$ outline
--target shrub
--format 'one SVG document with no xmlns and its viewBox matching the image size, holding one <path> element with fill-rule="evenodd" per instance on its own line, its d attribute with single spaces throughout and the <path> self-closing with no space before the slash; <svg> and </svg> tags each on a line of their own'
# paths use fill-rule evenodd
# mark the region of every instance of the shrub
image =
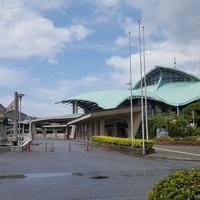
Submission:
<svg viewBox="0 0 200 200">
<path fill-rule="evenodd" d="M 140 148 L 144 147 L 143 146 L 143 140 L 139 139 L 135 139 L 131 140 L 131 138 L 122 138 L 107 136 L 100 136 L 94 135 L 93 137 L 92 135 L 92 140 L 97 142 L 113 144 L 121 145 L 125 146 L 129 146 L 133 145 L 133 147 Z M 145 140 L 145 148 L 148 148 L 149 149 L 153 147 L 153 142 L 150 140 Z"/>
<path fill-rule="evenodd" d="M 195 168 L 191 169 L 178 171 L 164 178 L 155 184 L 151 189 L 147 195 L 147 199 L 150 200 L 167 200 L 171 199 L 176 200 L 200 200 L 200 168 Z"/>
<path fill-rule="evenodd" d="M 200 137 L 198 136 L 188 136 L 183 138 L 182 139 L 182 140 L 187 141 L 195 141 Z"/>
<path fill-rule="evenodd" d="M 167 128 L 170 137 L 182 137 L 189 136 L 197 133 L 196 132 L 193 128 L 192 128 L 187 120 L 186 121 L 182 115 L 178 115 L 172 112 L 166 114 L 164 113 L 149 117 L 148 119 L 149 133 L 149 137 L 152 138 L 156 137 L 156 129 L 159 128 Z"/>
<path fill-rule="evenodd" d="M 200 102 L 197 102 L 193 103 L 187 106 L 181 113 L 182 116 L 188 121 L 190 122 L 188 123 L 192 123 L 193 121 L 193 119 L 199 128 L 200 124 Z"/>
<path fill-rule="evenodd" d="M 155 137 L 154 139 L 153 137 L 153 140 L 158 141 L 173 141 L 174 139 L 170 137 L 166 137 L 160 138 Z"/>
</svg>

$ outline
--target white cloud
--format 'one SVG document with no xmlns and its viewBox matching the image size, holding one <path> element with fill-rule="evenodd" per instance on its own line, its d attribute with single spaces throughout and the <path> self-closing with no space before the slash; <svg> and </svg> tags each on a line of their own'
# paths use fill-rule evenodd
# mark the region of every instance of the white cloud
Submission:
<svg viewBox="0 0 200 200">
<path fill-rule="evenodd" d="M 76 90 L 77 91 L 80 91 L 84 89 L 84 87 L 87 88 L 91 87 L 97 83 L 100 79 L 98 77 L 92 76 L 87 76 L 89 77 L 85 77 L 75 80 L 70 80 L 72 81 L 66 80 L 59 81 L 53 85 L 54 86 L 50 88 L 49 84 L 48 87 L 44 87 L 42 86 L 33 88 L 30 92 L 29 90 L 30 95 L 32 95 L 36 98 L 41 101 L 50 101 L 54 103 L 63 99 L 64 99 L 68 98 L 70 94 L 74 94 Z"/>
<path fill-rule="evenodd" d="M 143 24 L 145 27 L 146 66 L 148 71 L 156 65 L 174 67 L 174 55 L 176 58 L 176 66 L 180 69 L 191 73 L 198 74 L 200 73 L 200 62 L 199 49 L 200 41 L 199 37 L 200 33 L 200 27 L 197 25 L 200 19 L 200 12 L 199 14 L 200 5 L 198 0 L 190 1 L 184 1 L 178 0 L 175 2 L 172 0 L 167 1 L 161 0 L 151 0 L 153 1 L 138 0 L 134 1 L 130 0 L 126 0 L 127 3 L 132 6 L 133 9 L 140 11 L 141 21 L 141 28 Z M 131 31 L 133 40 L 132 48 L 138 46 L 138 19 L 130 18 L 124 16 L 120 18 L 119 22 L 123 31 L 123 35 L 118 37 L 114 43 L 119 47 L 128 47 L 128 32 Z M 119 56 L 114 56 L 105 62 L 117 70 L 112 74 L 112 78 L 122 82 L 129 78 L 128 62 L 128 58 L 122 58 Z M 133 76 L 138 79 L 140 78 L 139 69 L 139 57 L 138 52 L 132 55 Z"/>
<path fill-rule="evenodd" d="M 33 101 L 26 100 L 24 97 L 22 104 L 22 112 L 27 113 L 31 116 L 42 118 L 43 117 L 63 116 L 72 113 L 72 110 L 70 106 L 68 106 L 61 104 L 54 104 L 56 103 L 45 101 L 47 102 L 38 102 L 37 104 Z"/>
<path fill-rule="evenodd" d="M 55 26 L 50 20 L 45 18 L 40 14 L 31 9 L 28 1 L 23 2 L 22 0 L 12 5 L 7 1 L 0 2 L 0 6 L 2 11 L 0 14 L 1 21 L 0 24 L 1 33 L 0 31 L 0 58 L 28 58 L 33 56 L 37 56 L 45 58 L 53 57 L 57 53 L 63 49 L 66 44 L 72 41 L 77 40 L 81 40 L 85 38 L 90 34 L 91 34 L 91 30 L 85 27 L 81 24 L 73 24 L 66 27 L 60 28 Z M 52 9 L 58 6 L 52 4 L 52 0 L 49 5 Z M 40 1 L 32 1 L 36 4 Z M 63 1 L 58 1 L 62 3 L 58 5 L 62 5 Z M 27 3 L 28 5 L 22 3 Z"/>
<path fill-rule="evenodd" d="M 8 88 L 12 88 L 15 89 L 20 87 L 24 85 L 27 85 L 25 86 L 31 85 L 34 81 L 35 83 L 35 79 L 33 78 L 28 77 L 29 72 L 27 71 L 29 70 L 22 67 L 17 68 L 19 69 L 9 67 L 1 66 L 0 67 L 0 87 Z"/>
<path fill-rule="evenodd" d="M 31 6 L 29 7 L 39 10 L 37 9 L 42 10 L 52 10 L 59 9 L 57 10 L 63 9 L 63 8 L 71 5 L 72 0 L 44 0 L 40 1 L 42 0 L 20 0 L 23 2 L 28 6 Z"/>
<path fill-rule="evenodd" d="M 99 5 L 103 6 L 108 7 L 108 8 L 113 7 L 117 5 L 119 5 L 117 4 L 121 1 L 119 0 L 98 0 L 95 2 Z"/>
<path fill-rule="evenodd" d="M 79 41 L 85 38 L 90 34 L 94 32 L 92 30 L 87 28 L 80 24 L 75 24 L 77 25 L 71 25 L 69 26 L 69 30 L 71 37 L 72 38 L 73 38 Z"/>
<path fill-rule="evenodd" d="M 49 63 L 52 64 L 58 64 L 58 59 L 52 58 L 54 57 L 49 57 L 48 60 Z"/>
</svg>

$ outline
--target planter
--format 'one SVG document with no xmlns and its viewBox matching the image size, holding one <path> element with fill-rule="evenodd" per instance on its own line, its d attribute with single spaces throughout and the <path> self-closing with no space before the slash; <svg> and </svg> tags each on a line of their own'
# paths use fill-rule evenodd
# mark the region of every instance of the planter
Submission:
<svg viewBox="0 0 200 200">
<path fill-rule="evenodd" d="M 133 155 L 141 155 L 139 156 L 150 154 L 155 153 L 155 149 L 151 148 L 152 149 L 144 149 L 144 155 L 143 153 L 143 149 L 141 148 L 136 148 L 128 146 L 124 146 L 113 144 L 109 144 L 109 149 L 114 150 L 115 150 L 126 153 Z M 108 144 L 104 143 L 94 142 L 92 142 L 93 145 L 102 147 L 106 149 Z"/>
</svg>

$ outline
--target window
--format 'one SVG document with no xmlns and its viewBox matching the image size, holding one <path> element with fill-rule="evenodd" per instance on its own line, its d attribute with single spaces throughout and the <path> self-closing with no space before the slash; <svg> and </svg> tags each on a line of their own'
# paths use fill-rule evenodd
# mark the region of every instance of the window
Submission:
<svg viewBox="0 0 200 200">
<path fill-rule="evenodd" d="M 188 78 L 180 74 L 174 72 L 168 71 L 163 71 L 163 83 L 167 83 L 178 82 L 189 82 L 192 81 Z"/>
<path fill-rule="evenodd" d="M 156 85 L 158 82 L 160 78 L 160 72 L 158 72 L 148 78 L 146 81 L 147 85 Z"/>
</svg>

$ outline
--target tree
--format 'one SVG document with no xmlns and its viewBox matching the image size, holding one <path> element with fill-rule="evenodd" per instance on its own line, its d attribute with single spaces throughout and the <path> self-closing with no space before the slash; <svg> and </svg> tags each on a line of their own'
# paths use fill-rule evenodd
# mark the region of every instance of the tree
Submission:
<svg viewBox="0 0 200 200">
<path fill-rule="evenodd" d="M 200 127 L 200 102 L 195 102 L 197 103 L 193 103 L 189 105 L 181 112 L 181 116 L 182 116 L 190 123 L 194 122 L 193 121 L 193 116 L 194 116 L 194 120 L 198 127 Z M 194 115 L 193 114 L 194 112 Z"/>
<path fill-rule="evenodd" d="M 190 125 L 188 121 L 181 115 L 178 115 L 172 112 L 171 112 L 167 114 L 166 113 L 162 113 L 155 116 L 149 117 L 148 121 L 149 133 L 149 137 L 152 138 L 156 137 L 156 129 L 159 128 L 165 128 L 168 130 L 170 138 L 171 137 L 183 137 L 192 135 L 195 131 Z"/>
</svg>

